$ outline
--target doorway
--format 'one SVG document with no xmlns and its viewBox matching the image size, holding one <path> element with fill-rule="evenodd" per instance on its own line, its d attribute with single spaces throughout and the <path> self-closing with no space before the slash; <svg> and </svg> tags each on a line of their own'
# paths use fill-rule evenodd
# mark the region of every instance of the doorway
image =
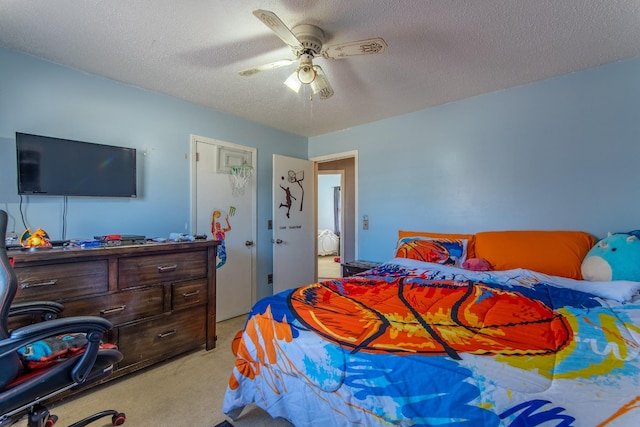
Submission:
<svg viewBox="0 0 640 427">
<path fill-rule="evenodd" d="M 332 262 L 338 265 L 338 277 L 342 277 L 340 263 L 357 260 L 357 250 L 356 246 L 357 236 L 357 151 L 352 151 L 310 159 L 315 162 L 317 194 L 318 198 L 322 190 L 319 186 L 323 176 L 340 175 L 339 240 L 339 262 L 333 261 L 334 256 L 329 256 L 328 264 L 333 268 L 333 273 L 328 273 L 331 275 L 335 274 L 335 266 L 330 264 Z M 321 216 L 326 214 L 326 207 L 320 205 L 321 200 L 317 199 L 316 208 L 316 222 L 320 234 L 322 230 L 322 224 L 328 224 L 321 221 Z M 320 281 L 323 277 L 322 268 L 318 263 L 318 273 L 317 277 Z M 317 257 L 317 261 L 327 261 L 322 257 Z M 330 205 L 335 205 L 335 202 Z"/>
</svg>

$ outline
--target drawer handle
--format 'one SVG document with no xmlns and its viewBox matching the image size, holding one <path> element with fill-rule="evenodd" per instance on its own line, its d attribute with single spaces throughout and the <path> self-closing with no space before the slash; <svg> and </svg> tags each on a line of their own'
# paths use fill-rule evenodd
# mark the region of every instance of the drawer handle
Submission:
<svg viewBox="0 0 640 427">
<path fill-rule="evenodd" d="M 173 264 L 175 265 L 165 266 L 158 266 L 158 270 L 160 273 L 173 271 L 177 269 L 177 264 Z"/>
<path fill-rule="evenodd" d="M 157 334 L 158 338 L 164 338 L 172 335 L 176 333 L 177 332 L 174 328 L 174 330 L 169 331 Z"/>
<path fill-rule="evenodd" d="M 105 314 L 111 314 L 113 313 L 122 311 L 126 309 L 126 305 L 121 305 L 121 306 L 100 310 L 100 314 L 104 315 Z"/>
<path fill-rule="evenodd" d="M 197 296 L 200 292 L 199 290 L 195 290 L 197 291 L 187 293 L 183 293 L 183 298 L 189 298 L 195 296 Z"/>
<path fill-rule="evenodd" d="M 25 283 L 21 284 L 21 289 L 26 289 L 30 288 L 48 286 L 55 285 L 58 281 L 54 279 L 55 280 L 50 280 L 45 282 L 33 283 Z"/>
</svg>

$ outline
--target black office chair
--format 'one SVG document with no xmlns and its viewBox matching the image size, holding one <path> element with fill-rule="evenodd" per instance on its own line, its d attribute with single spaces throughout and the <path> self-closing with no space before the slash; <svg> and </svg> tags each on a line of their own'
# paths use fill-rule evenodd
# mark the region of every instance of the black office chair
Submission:
<svg viewBox="0 0 640 427">
<path fill-rule="evenodd" d="M 57 417 L 49 413 L 43 402 L 65 391 L 79 389 L 109 376 L 113 370 L 113 365 L 122 359 L 122 354 L 114 348 L 103 348 L 101 341 L 103 334 L 113 326 L 105 319 L 93 316 L 80 316 L 65 318 L 54 318 L 62 307 L 59 303 L 36 302 L 31 309 L 28 303 L 19 303 L 12 308 L 11 304 L 17 290 L 17 279 L 7 254 L 6 241 L 7 213 L 0 209 L 0 427 L 9 426 L 28 416 L 27 427 L 50 427 L 57 421 Z M 86 334 L 86 345 L 80 351 L 70 354 L 46 367 L 29 371 L 24 369 L 25 365 L 17 350 L 49 338 L 75 333 Z M 17 328 L 9 332 L 8 321 L 9 315 L 22 315 L 36 312 L 42 313 L 44 321 Z M 69 426 L 80 427 L 107 416 L 112 416 L 112 425 L 122 425 L 125 421 L 125 415 L 114 410 L 107 410 L 90 416 Z"/>
</svg>

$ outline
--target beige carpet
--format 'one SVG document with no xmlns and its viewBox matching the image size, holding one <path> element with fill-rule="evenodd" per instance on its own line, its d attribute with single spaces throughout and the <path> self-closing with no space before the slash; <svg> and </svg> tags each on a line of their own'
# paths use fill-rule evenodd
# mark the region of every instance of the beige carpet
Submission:
<svg viewBox="0 0 640 427">
<path fill-rule="evenodd" d="M 319 280 L 336 278 L 341 277 L 341 266 L 340 262 L 335 262 L 336 255 L 332 255 L 328 256 L 317 256 L 318 268 L 318 278 Z"/>
<path fill-rule="evenodd" d="M 77 396 L 50 406 L 51 412 L 59 416 L 58 425 L 67 425 L 96 412 L 108 409 L 115 409 L 126 414 L 127 420 L 124 425 L 134 427 L 163 426 L 212 427 L 228 418 L 221 411 L 222 401 L 234 362 L 230 347 L 234 335 L 244 324 L 246 317 L 242 316 L 217 323 L 218 346 L 212 351 L 201 350 L 195 351 L 123 378 L 117 379 L 86 391 Z M 290 427 L 291 424 L 281 419 L 274 420 L 258 408 L 254 407 L 246 409 L 237 421 L 228 420 L 236 427 Z M 90 425 L 95 426 L 110 426 L 112 420 L 108 417 Z M 25 421 L 15 425 L 22 426 L 27 425 Z"/>
</svg>

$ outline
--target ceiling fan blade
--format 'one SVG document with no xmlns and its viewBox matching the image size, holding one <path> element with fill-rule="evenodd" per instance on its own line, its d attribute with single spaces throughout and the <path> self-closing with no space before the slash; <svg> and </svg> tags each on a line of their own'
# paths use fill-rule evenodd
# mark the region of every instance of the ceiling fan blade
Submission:
<svg viewBox="0 0 640 427">
<path fill-rule="evenodd" d="M 316 76 L 315 80 L 310 84 L 314 94 L 319 94 L 320 99 L 328 99 L 334 95 L 334 91 L 328 81 L 321 67 L 317 65 L 312 66 L 316 72 Z"/>
<path fill-rule="evenodd" d="M 374 54 L 381 54 L 385 52 L 388 45 L 382 38 L 378 37 L 369 39 L 326 46 L 321 53 L 324 58 L 333 59 L 338 59 L 351 56 Z"/>
<path fill-rule="evenodd" d="M 265 10 L 259 9 L 253 11 L 253 14 L 272 30 L 278 37 L 296 51 L 303 51 L 303 45 L 293 33 L 280 19 L 275 13 Z"/>
<path fill-rule="evenodd" d="M 243 76 L 250 76 L 259 72 L 270 70 L 278 68 L 292 64 L 297 61 L 293 60 L 285 59 L 262 65 L 240 71 L 239 74 Z"/>
</svg>

